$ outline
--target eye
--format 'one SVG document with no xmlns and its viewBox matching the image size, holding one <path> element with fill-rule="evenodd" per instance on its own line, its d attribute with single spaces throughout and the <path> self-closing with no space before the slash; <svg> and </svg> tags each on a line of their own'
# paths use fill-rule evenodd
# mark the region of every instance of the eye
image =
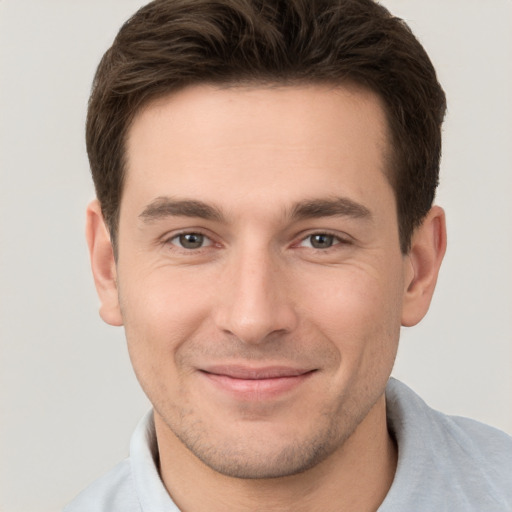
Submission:
<svg viewBox="0 0 512 512">
<path fill-rule="evenodd" d="M 326 233 L 316 233 L 311 235 L 310 235 L 303 239 L 300 245 L 304 247 L 310 247 L 316 249 L 327 249 L 339 243 L 340 243 L 340 239 L 333 235 Z"/>
<path fill-rule="evenodd" d="M 176 236 L 169 240 L 169 242 L 182 248 L 190 250 L 197 249 L 212 245 L 212 241 L 207 237 L 200 233 L 183 233 Z"/>
</svg>

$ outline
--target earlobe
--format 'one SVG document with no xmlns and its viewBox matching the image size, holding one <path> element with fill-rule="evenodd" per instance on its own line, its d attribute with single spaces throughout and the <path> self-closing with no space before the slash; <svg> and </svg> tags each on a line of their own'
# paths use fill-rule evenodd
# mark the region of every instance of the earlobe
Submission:
<svg viewBox="0 0 512 512">
<path fill-rule="evenodd" d="M 114 326 L 119 326 L 123 324 L 118 297 L 116 267 L 114 255 L 108 230 L 105 224 L 98 200 L 94 200 L 88 206 L 86 213 L 86 237 L 88 245 L 92 270 L 96 288 L 101 303 L 100 310 L 100 316 L 107 323 Z"/>
<path fill-rule="evenodd" d="M 428 311 L 435 287 L 439 271 L 446 249 L 447 241 L 445 215 L 441 207 L 433 206 L 422 223 L 413 234 L 411 248 L 406 258 L 409 270 L 405 285 L 402 312 L 402 326 L 412 326 L 418 323 Z"/>
</svg>

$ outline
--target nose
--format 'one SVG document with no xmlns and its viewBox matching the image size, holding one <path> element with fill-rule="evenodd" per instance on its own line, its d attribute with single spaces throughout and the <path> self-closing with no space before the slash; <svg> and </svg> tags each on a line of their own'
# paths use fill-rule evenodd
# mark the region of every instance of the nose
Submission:
<svg viewBox="0 0 512 512">
<path fill-rule="evenodd" d="M 217 299 L 216 320 L 218 328 L 247 344 L 262 344 L 272 339 L 277 335 L 288 333 L 294 330 L 298 322 L 298 318 L 294 307 L 286 271 L 276 257 L 265 251 L 249 251 L 231 257 L 219 285 L 219 295 Z"/>
</svg>

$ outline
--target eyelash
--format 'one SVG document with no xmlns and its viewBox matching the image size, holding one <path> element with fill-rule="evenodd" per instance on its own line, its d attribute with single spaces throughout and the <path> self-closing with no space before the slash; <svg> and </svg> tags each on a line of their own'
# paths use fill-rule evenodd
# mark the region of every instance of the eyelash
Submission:
<svg viewBox="0 0 512 512">
<path fill-rule="evenodd" d="M 189 254 L 193 253 L 197 254 L 199 252 L 212 246 L 216 245 L 212 238 L 201 231 L 197 230 L 198 231 L 186 231 L 175 234 L 164 241 L 164 245 L 172 245 L 179 250 Z M 300 238 L 299 242 L 294 243 L 292 247 L 311 249 L 320 252 L 327 252 L 339 245 L 350 245 L 353 243 L 346 237 L 342 237 L 337 234 L 327 231 L 317 231 L 308 234 Z M 187 248 L 174 242 L 182 237 L 194 235 L 201 237 L 209 242 L 207 245 L 201 245 L 200 247 L 192 248 Z M 316 236 L 332 237 L 333 243 L 328 247 L 323 248 L 317 247 L 313 247 L 311 243 L 307 246 L 302 246 L 303 243 Z"/>
<path fill-rule="evenodd" d="M 325 253 L 330 251 L 336 249 L 337 246 L 344 246 L 351 245 L 352 243 L 348 236 L 343 237 L 338 234 L 328 231 L 316 231 L 308 234 L 300 239 L 298 243 L 294 244 L 295 247 L 311 249 L 316 252 L 320 252 Z M 316 236 L 332 237 L 333 243 L 329 247 L 323 248 L 314 247 L 311 245 L 305 247 L 301 245 L 309 239 L 310 240 Z"/>
<path fill-rule="evenodd" d="M 198 230 L 196 231 L 186 231 L 179 233 L 175 234 L 164 241 L 164 245 L 171 245 L 175 247 L 179 250 L 188 253 L 198 253 L 201 249 L 205 249 L 216 244 L 211 237 L 202 232 Z M 206 245 L 202 245 L 196 248 L 188 248 L 178 245 L 178 243 L 173 243 L 173 241 L 178 240 L 182 237 L 188 236 L 195 235 L 201 237 L 206 240 L 210 242 Z"/>
</svg>

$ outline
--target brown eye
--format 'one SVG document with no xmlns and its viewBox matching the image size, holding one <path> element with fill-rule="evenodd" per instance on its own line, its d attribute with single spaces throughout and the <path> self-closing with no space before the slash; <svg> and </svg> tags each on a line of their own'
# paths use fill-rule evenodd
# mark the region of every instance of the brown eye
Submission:
<svg viewBox="0 0 512 512">
<path fill-rule="evenodd" d="M 188 249 L 197 249 L 203 247 L 205 240 L 205 236 L 199 233 L 186 233 L 178 236 L 173 239 L 183 248 Z"/>
<path fill-rule="evenodd" d="M 318 233 L 320 234 L 315 234 L 308 237 L 311 247 L 318 249 L 326 249 L 331 247 L 334 243 L 336 239 L 333 235 Z"/>
</svg>

